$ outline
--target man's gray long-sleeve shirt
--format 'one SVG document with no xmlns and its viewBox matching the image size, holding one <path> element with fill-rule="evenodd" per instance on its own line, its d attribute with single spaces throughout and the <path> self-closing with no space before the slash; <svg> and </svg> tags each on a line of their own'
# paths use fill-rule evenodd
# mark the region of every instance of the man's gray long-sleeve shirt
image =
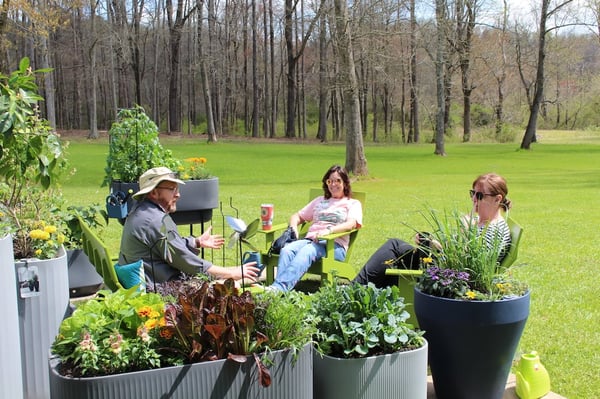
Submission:
<svg viewBox="0 0 600 399">
<path fill-rule="evenodd" d="M 146 276 L 146 280 L 150 283 L 153 281 L 162 282 L 178 277 L 181 272 L 191 275 L 195 275 L 199 273 L 205 273 L 211 267 L 212 263 L 199 257 L 199 250 L 196 246 L 194 237 L 185 238 L 179 235 L 176 225 L 173 220 L 160 206 L 149 200 L 145 199 L 135 205 L 129 214 L 124 225 L 121 241 L 119 260 L 119 264 L 128 264 L 143 258 Z"/>
</svg>

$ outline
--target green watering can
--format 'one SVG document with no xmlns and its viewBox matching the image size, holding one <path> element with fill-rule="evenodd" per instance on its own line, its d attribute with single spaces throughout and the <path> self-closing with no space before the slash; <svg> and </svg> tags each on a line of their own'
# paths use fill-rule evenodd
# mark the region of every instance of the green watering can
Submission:
<svg viewBox="0 0 600 399">
<path fill-rule="evenodd" d="M 550 392 L 550 380 L 548 372 L 540 362 L 539 355 L 534 351 L 521 355 L 521 358 L 515 369 L 516 383 L 516 394 L 521 399 L 538 399 Z"/>
</svg>

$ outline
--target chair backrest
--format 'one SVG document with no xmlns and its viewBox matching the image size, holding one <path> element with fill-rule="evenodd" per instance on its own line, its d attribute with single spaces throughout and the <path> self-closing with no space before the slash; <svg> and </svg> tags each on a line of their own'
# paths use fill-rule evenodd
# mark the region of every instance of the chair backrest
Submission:
<svg viewBox="0 0 600 399">
<path fill-rule="evenodd" d="M 95 267 L 98 274 L 102 276 L 105 285 L 113 291 L 124 287 L 119 283 L 114 266 L 115 260 L 110 256 L 110 252 L 106 246 L 91 229 L 81 218 L 78 217 L 82 232 L 83 249 L 90 261 Z"/>
<path fill-rule="evenodd" d="M 500 264 L 500 268 L 506 269 L 514 263 L 518 255 L 518 251 L 519 243 L 522 237 L 523 229 L 519 224 L 509 217 L 507 221 L 511 234 L 511 244 L 509 248 L 508 252 Z"/>
<path fill-rule="evenodd" d="M 353 250 L 353 243 L 356 238 L 358 231 L 353 231 L 350 235 L 350 240 L 347 252 L 346 253 L 346 262 L 350 261 Z M 365 208 L 366 193 L 359 191 L 352 191 L 352 198 L 360 201 L 362 208 L 364 214 Z M 309 201 L 323 194 L 323 188 L 311 188 L 309 192 Z M 305 223 L 300 230 L 300 234 L 303 235 L 307 232 L 309 223 Z"/>
</svg>

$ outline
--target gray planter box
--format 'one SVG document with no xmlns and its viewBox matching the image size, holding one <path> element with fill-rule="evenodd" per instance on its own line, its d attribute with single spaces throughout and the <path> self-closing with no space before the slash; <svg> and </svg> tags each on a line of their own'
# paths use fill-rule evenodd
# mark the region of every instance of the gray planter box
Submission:
<svg viewBox="0 0 600 399">
<path fill-rule="evenodd" d="M 351 398 L 372 399 L 390 398 L 399 399 L 425 399 L 427 395 L 427 343 L 422 347 L 415 350 L 365 358 L 353 359 L 344 359 L 321 355 L 315 352 L 314 357 L 314 368 L 313 379 L 315 399 L 347 399 Z"/>
<path fill-rule="evenodd" d="M 180 197 L 177 203 L 177 207 L 176 212 L 172 213 L 171 216 L 176 224 L 193 224 L 209 222 L 212 218 L 213 210 L 219 207 L 219 179 L 215 177 L 214 178 L 198 180 L 185 180 L 185 184 L 179 185 Z"/>
<path fill-rule="evenodd" d="M 292 354 L 288 351 L 277 351 L 272 354 L 273 364 L 269 366 L 273 384 L 265 389 L 258 383 L 257 367 L 253 357 L 249 356 L 247 363 L 241 364 L 231 361 L 222 360 L 107 376 L 84 378 L 69 378 L 57 374 L 58 358 L 51 358 L 49 362 L 50 371 L 51 398 L 58 399 L 147 399 L 156 398 L 187 399 L 191 398 L 216 399 L 264 398 L 281 399 L 311 399 L 313 395 L 312 371 L 312 346 L 306 345 L 294 364 Z"/>
</svg>

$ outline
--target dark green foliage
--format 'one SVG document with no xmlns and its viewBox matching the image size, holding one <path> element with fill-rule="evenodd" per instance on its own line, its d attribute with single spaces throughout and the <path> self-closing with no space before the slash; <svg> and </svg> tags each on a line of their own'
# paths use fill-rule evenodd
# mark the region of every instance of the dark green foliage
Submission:
<svg viewBox="0 0 600 399">
<path fill-rule="evenodd" d="M 322 352 L 331 356 L 343 358 L 359 358 L 417 348 L 423 345 L 422 332 L 416 332 L 412 325 L 405 323 L 410 315 L 404 309 L 404 299 L 400 297 L 398 287 L 394 286 L 382 289 L 376 288 L 373 284 L 365 285 L 356 284 L 340 285 L 335 282 L 324 285 L 312 298 L 312 308 L 317 321 L 317 341 Z"/>
<path fill-rule="evenodd" d="M 119 180 L 123 182 L 137 182 L 140 176 L 147 170 L 154 167 L 165 166 L 176 172 L 181 163 L 173 156 L 171 151 L 164 149 L 159 140 L 157 126 L 145 113 L 142 107 L 137 106 L 133 108 L 120 110 L 116 120 L 109 131 L 109 151 L 103 185 L 109 184 L 114 180 Z"/>
</svg>

